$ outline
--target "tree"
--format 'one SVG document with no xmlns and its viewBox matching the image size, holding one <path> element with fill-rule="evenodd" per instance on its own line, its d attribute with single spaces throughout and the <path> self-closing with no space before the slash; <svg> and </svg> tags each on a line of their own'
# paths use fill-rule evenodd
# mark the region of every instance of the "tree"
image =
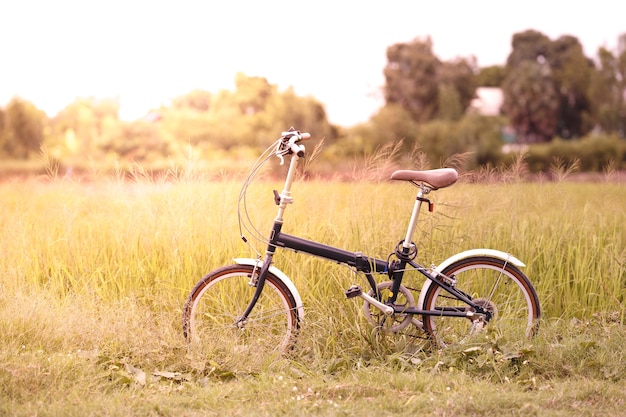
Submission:
<svg viewBox="0 0 626 417">
<path fill-rule="evenodd" d="M 559 105 L 557 133 L 560 137 L 565 138 L 581 137 L 590 130 L 591 125 L 584 122 L 589 119 L 590 105 L 588 94 L 591 76 L 594 66 L 592 61 L 584 56 L 582 46 L 576 37 L 570 36 L 562 36 L 550 44 L 547 59 L 551 69 L 555 87 L 559 95 Z"/>
<path fill-rule="evenodd" d="M 533 30 L 528 30 L 523 32 L 514 34 L 511 41 L 512 50 L 507 59 L 506 66 L 507 71 L 511 69 L 515 68 L 525 62 L 535 62 L 540 61 L 545 62 L 550 48 L 550 39 L 545 35 L 540 32 Z"/>
<path fill-rule="evenodd" d="M 237 146 L 265 146 L 281 132 L 292 126 L 298 129 L 312 132 L 317 137 L 325 137 L 328 142 L 334 140 L 337 135 L 336 128 L 329 123 L 323 105 L 311 97 L 298 97 L 291 87 L 282 93 L 277 86 L 269 83 L 264 77 L 250 77 L 238 72 L 235 78 L 236 91 L 222 90 L 214 94 L 193 91 L 187 95 L 175 99 L 171 108 L 162 108 L 160 124 L 166 136 L 175 142 L 209 150 L 216 148 L 228 149 Z"/>
<path fill-rule="evenodd" d="M 194 90 L 189 93 L 185 95 L 175 98 L 172 102 L 172 107 L 178 109 L 189 108 L 194 109 L 198 111 L 204 112 L 208 111 L 211 105 L 212 99 L 212 93 L 202 90 Z"/>
<path fill-rule="evenodd" d="M 439 70 L 437 79 L 438 87 L 438 118 L 446 120 L 459 120 L 469 106 L 474 97 L 476 88 L 474 76 L 474 72 L 476 65 L 474 60 L 470 61 L 459 58 L 448 62 L 442 62 Z"/>
<path fill-rule="evenodd" d="M 424 122 L 432 119 L 437 115 L 438 107 L 438 89 L 437 76 L 441 63 L 432 50 L 432 40 L 428 38 L 423 41 L 417 39 L 412 42 L 395 44 L 387 48 L 387 58 L 388 62 L 384 70 L 386 82 L 385 89 L 385 99 L 387 104 L 398 104 L 408 111 L 416 122 Z"/>
<path fill-rule="evenodd" d="M 103 150 L 108 154 L 113 154 L 118 158 L 128 161 L 152 161 L 167 157 L 176 157 L 176 151 L 164 137 L 157 124 L 144 120 L 137 120 L 132 122 L 120 122 L 110 133 L 110 140 L 103 144 Z"/>
<path fill-rule="evenodd" d="M 386 82 L 385 89 L 385 99 L 387 104 L 394 105 L 399 105 L 409 112 L 416 122 L 421 123 L 438 118 L 453 120 L 458 120 L 470 104 L 475 92 L 474 75 L 476 65 L 474 60 L 460 58 L 447 62 L 440 61 L 433 53 L 431 38 L 424 40 L 417 39 L 409 43 L 401 43 L 390 46 L 387 50 L 387 56 L 388 62 L 384 70 Z"/>
<path fill-rule="evenodd" d="M 44 112 L 35 107 L 32 103 L 18 98 L 13 98 L 8 104 L 5 110 L 3 119 L 4 129 L 4 134 L 0 133 L 4 138 L 1 144 L 3 153 L 11 157 L 21 159 L 25 159 L 34 154 L 38 153 L 43 142 L 44 136 L 44 128 L 47 121 L 47 117 Z"/>
<path fill-rule="evenodd" d="M 476 86 L 481 87 L 501 87 L 506 75 L 506 71 L 504 66 L 498 65 L 480 68 L 478 72 L 475 77 L 475 82 Z"/>
<path fill-rule="evenodd" d="M 387 143 L 402 140 L 406 151 L 410 151 L 414 148 L 417 137 L 418 125 L 409 112 L 404 108 L 397 104 L 387 104 L 382 107 L 378 113 L 371 117 L 368 122 L 355 126 L 351 130 L 356 147 L 355 152 L 359 154 L 370 154 Z"/>
<path fill-rule="evenodd" d="M 520 132 L 523 141 L 548 141 L 557 135 L 565 138 L 578 137 L 587 133 L 592 126 L 587 122 L 590 108 L 588 92 L 591 74 L 594 68 L 592 62 L 584 56 L 581 45 L 576 37 L 565 35 L 552 42 L 546 35 L 534 30 L 528 30 L 514 35 L 512 39 L 512 51 L 507 60 L 505 79 L 503 85 L 505 104 L 503 108 L 504 114 L 510 118 L 514 128 Z"/>
<path fill-rule="evenodd" d="M 106 152 L 115 146 L 112 142 L 119 140 L 116 136 L 120 122 L 118 117 L 119 111 L 119 103 L 113 99 L 98 99 L 92 98 L 78 98 L 63 109 L 51 120 L 51 133 L 48 144 L 55 149 L 55 153 L 63 156 L 67 155 L 86 156 L 93 157 L 102 151 Z"/>
<path fill-rule="evenodd" d="M 605 48 L 598 49 L 598 56 L 599 66 L 598 70 L 593 72 L 590 83 L 589 94 L 593 111 L 593 120 L 597 127 L 606 132 L 615 132 L 621 137 L 626 137 L 626 105 L 625 101 L 626 87 L 626 49 L 619 51 L 617 56 Z M 626 45 L 626 33 L 620 37 Z"/>
<path fill-rule="evenodd" d="M 337 128 L 328 121 L 326 111 L 323 105 L 313 97 L 301 97 L 296 95 L 294 89 L 291 87 L 280 93 L 267 109 L 267 117 L 273 119 L 270 129 L 273 132 L 279 132 L 275 128 L 285 129 L 292 126 L 302 131 L 307 131 L 312 133 L 315 138 L 323 138 L 327 144 L 331 144 L 338 136 Z"/>
<path fill-rule="evenodd" d="M 444 84 L 439 86 L 438 93 L 438 119 L 452 121 L 458 120 L 463 116 L 464 110 L 458 90 L 451 85 Z"/>
<path fill-rule="evenodd" d="M 241 114 L 252 115 L 260 112 L 264 110 L 268 102 L 277 92 L 277 86 L 270 84 L 265 77 L 249 77 L 242 73 L 236 73 L 235 82 L 236 89 L 234 97 Z"/>
<path fill-rule="evenodd" d="M 547 142 L 551 140 L 556 131 L 557 117 L 559 106 L 559 96 L 555 90 L 550 68 L 541 58 L 539 62 L 525 61 L 510 70 L 503 84 L 504 99 L 503 110 L 518 133 L 518 142 L 525 143 Z"/>
</svg>

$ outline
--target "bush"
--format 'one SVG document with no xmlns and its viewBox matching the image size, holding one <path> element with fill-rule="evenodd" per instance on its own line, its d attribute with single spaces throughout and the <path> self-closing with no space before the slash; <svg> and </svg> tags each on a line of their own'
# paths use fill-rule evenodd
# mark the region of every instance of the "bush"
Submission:
<svg viewBox="0 0 626 417">
<path fill-rule="evenodd" d="M 617 170 L 626 170 L 626 141 L 619 138 L 615 135 L 598 134 L 586 137 L 580 140 L 573 140 L 569 141 L 558 139 L 548 143 L 532 145 L 528 148 L 526 159 L 530 172 L 547 172 L 557 158 L 570 163 L 578 161 L 580 170 L 587 172 L 599 172 L 610 167 Z"/>
</svg>

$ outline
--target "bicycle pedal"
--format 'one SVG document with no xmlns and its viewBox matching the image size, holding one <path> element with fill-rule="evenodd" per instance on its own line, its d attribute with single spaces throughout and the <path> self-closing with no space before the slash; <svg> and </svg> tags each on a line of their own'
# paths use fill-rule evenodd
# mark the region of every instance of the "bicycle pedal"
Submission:
<svg viewBox="0 0 626 417">
<path fill-rule="evenodd" d="M 349 298 L 353 298 L 361 295 L 362 294 L 362 290 L 360 286 L 354 285 L 345 291 L 346 298 L 347 296 L 348 300 Z"/>
</svg>

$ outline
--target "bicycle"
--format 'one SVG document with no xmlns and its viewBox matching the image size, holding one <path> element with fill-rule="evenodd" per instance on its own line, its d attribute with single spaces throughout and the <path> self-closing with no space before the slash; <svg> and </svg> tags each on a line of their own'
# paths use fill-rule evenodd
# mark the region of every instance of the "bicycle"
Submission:
<svg viewBox="0 0 626 417">
<path fill-rule="evenodd" d="M 366 291 L 356 284 L 345 291 L 347 299 L 362 298 L 365 315 L 376 331 L 383 334 L 398 335 L 409 340 L 421 339 L 438 348 L 463 343 L 489 326 L 510 338 L 531 338 L 538 331 L 540 312 L 539 300 L 533 285 L 520 269 L 525 264 L 510 254 L 493 249 L 472 249 L 453 255 L 437 266 L 424 267 L 416 262 L 418 247 L 412 240 L 422 205 L 427 203 L 429 211 L 433 212 L 433 203 L 425 197 L 429 193 L 452 185 L 458 180 L 458 172 L 452 168 L 416 171 L 399 170 L 392 173 L 390 180 L 407 182 L 417 187 L 418 191 L 405 236 L 386 260 L 308 240 L 282 232 L 285 209 L 294 202 L 291 193 L 299 161 L 305 156 L 305 146 L 300 142 L 311 137 L 292 128 L 286 132 L 259 157 L 243 186 L 239 197 L 240 237 L 247 242 L 242 230 L 242 205 L 246 207 L 246 189 L 265 162 L 275 155 L 284 164 L 286 155 L 291 157 L 282 192 L 273 191 L 278 210 L 268 237 L 259 236 L 267 245 L 265 254 L 256 258 L 236 258 L 234 264 L 219 268 L 204 276 L 191 290 L 183 309 L 183 335 L 190 342 L 200 342 L 218 349 L 251 350 L 270 347 L 284 353 L 293 347 L 303 324 L 304 306 L 298 290 L 289 277 L 272 264 L 278 249 L 287 249 L 303 254 L 316 256 L 348 267 L 365 277 L 368 287 Z M 403 278 L 407 272 L 416 272 L 425 278 L 417 303 L 411 289 L 403 285 Z M 378 283 L 374 275 L 387 278 Z"/>
</svg>

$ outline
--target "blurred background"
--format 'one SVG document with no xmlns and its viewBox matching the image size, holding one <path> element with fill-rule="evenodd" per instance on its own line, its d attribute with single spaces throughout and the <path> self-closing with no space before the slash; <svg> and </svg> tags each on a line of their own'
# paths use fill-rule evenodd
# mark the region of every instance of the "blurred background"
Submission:
<svg viewBox="0 0 626 417">
<path fill-rule="evenodd" d="M 311 132 L 316 141 L 325 140 L 316 168 L 320 175 L 334 175 L 368 163 L 370 156 L 386 146 L 397 147 L 399 163 L 410 164 L 407 155 L 421 154 L 420 168 L 444 166 L 454 155 L 463 154 L 464 168 L 507 167 L 522 156 L 530 172 L 547 172 L 554 163 L 575 165 L 582 171 L 626 170 L 626 25 L 621 21 L 626 5 L 604 0 L 585 5 L 530 0 L 505 7 L 492 0 L 472 4 L 461 1 L 422 2 L 418 1 L 354 4 L 325 1 L 310 3 L 275 0 L 262 2 L 128 1 L 27 0 L 5 5 L 0 16 L 0 35 L 4 41 L 0 57 L 0 176 L 38 174 L 51 167 L 60 174 L 106 172 L 137 163 L 153 173 L 192 163 L 202 170 L 228 174 L 235 161 L 253 158 L 290 126 Z"/>
</svg>

